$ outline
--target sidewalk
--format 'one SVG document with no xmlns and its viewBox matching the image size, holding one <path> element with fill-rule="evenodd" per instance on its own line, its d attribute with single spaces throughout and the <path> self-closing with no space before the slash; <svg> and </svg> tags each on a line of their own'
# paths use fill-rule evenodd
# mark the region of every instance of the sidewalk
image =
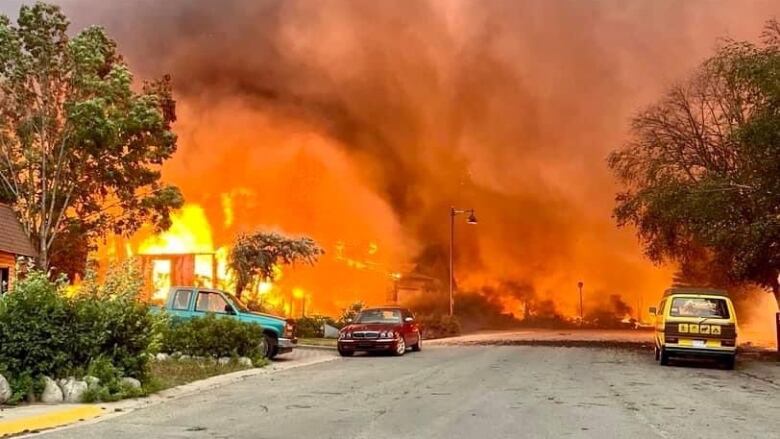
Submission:
<svg viewBox="0 0 780 439">
<path fill-rule="evenodd" d="M 58 405 L 34 405 L 0 409 L 0 437 L 41 431 L 95 418 L 103 413 L 103 408 L 97 405 L 87 404 L 62 404 Z"/>
<path fill-rule="evenodd" d="M 301 348 L 290 354 L 280 356 L 267 367 L 243 370 L 216 376 L 164 390 L 144 398 L 128 399 L 109 403 L 87 404 L 66 404 L 50 405 L 38 404 L 14 407 L 3 407 L 0 411 L 0 437 L 32 434 L 44 430 L 63 428 L 81 422 L 97 422 L 144 408 L 235 383 L 257 376 L 316 364 L 337 359 L 338 355 L 332 350 L 309 349 Z"/>
</svg>

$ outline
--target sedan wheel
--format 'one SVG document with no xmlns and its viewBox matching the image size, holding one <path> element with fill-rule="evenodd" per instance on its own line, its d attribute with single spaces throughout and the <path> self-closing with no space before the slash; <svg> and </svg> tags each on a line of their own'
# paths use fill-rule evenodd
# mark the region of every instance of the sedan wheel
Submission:
<svg viewBox="0 0 780 439">
<path fill-rule="evenodd" d="M 396 343 L 396 348 L 394 352 L 395 356 L 403 356 L 406 351 L 406 345 L 403 337 L 401 337 Z"/>
<path fill-rule="evenodd" d="M 422 334 L 419 334 L 417 343 L 411 346 L 412 350 L 412 351 L 417 352 L 421 351 L 422 347 L 423 340 L 422 339 Z"/>
</svg>

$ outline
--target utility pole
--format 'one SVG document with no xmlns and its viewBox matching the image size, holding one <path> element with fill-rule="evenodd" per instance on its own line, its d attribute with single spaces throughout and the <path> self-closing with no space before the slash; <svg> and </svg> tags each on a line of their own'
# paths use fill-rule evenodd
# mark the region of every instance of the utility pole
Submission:
<svg viewBox="0 0 780 439">
<path fill-rule="evenodd" d="M 583 308 L 583 292 L 584 282 L 580 281 L 579 281 L 577 285 L 579 290 L 579 302 L 580 326 L 582 327 L 584 321 Z"/>
<path fill-rule="evenodd" d="M 449 264 L 449 316 L 452 317 L 454 313 L 454 244 L 455 234 L 454 230 L 456 211 L 454 207 L 452 207 L 450 213 L 450 241 Z"/>
<path fill-rule="evenodd" d="M 451 318 L 454 314 L 454 250 L 455 228 L 455 219 L 456 215 L 464 213 L 470 213 L 466 223 L 474 225 L 478 223 L 473 209 L 456 209 L 455 207 L 451 207 L 450 212 L 450 236 L 449 269 L 449 315 Z"/>
</svg>

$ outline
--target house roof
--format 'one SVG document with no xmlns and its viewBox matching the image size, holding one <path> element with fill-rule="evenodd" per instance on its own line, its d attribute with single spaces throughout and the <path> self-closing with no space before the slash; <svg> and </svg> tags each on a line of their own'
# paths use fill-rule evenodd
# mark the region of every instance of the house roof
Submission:
<svg viewBox="0 0 780 439">
<path fill-rule="evenodd" d="M 4 204 L 0 204 L 0 252 L 10 253 L 16 255 L 33 257 L 38 255 L 33 247 L 15 213 L 10 206 Z"/>
</svg>

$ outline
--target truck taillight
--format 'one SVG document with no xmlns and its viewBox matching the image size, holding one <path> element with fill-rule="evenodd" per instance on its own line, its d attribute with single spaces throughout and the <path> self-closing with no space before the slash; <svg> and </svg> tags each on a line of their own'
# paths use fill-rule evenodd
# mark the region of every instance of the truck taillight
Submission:
<svg viewBox="0 0 780 439">
<path fill-rule="evenodd" d="M 285 327 L 284 334 L 285 338 L 291 338 L 294 336 L 295 330 L 295 324 L 289 321 L 287 321 L 285 325 Z"/>
</svg>

